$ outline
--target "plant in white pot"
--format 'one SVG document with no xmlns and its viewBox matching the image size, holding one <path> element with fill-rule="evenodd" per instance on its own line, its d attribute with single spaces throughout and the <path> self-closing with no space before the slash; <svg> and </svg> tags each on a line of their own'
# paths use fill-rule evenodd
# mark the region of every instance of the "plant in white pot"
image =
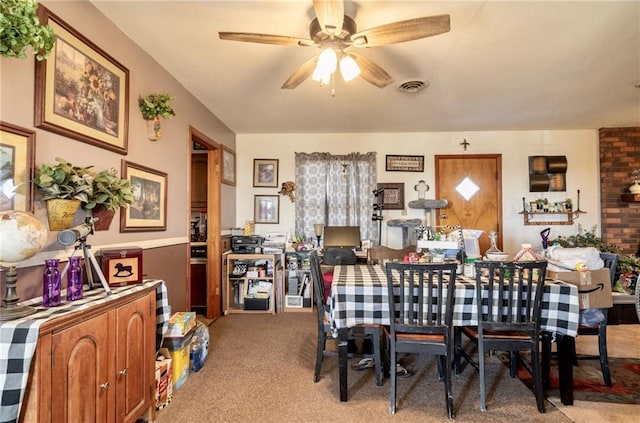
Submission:
<svg viewBox="0 0 640 423">
<path fill-rule="evenodd" d="M 86 167 L 80 167 L 60 158 L 56 158 L 56 164 L 43 164 L 38 168 L 36 176 L 33 181 L 38 191 L 42 196 L 41 200 L 46 201 L 49 224 L 49 229 L 53 231 L 67 229 L 71 227 L 75 215 L 81 204 L 87 203 L 93 192 L 93 181 L 95 174 L 90 170 L 92 166 Z"/>
<path fill-rule="evenodd" d="M 134 198 L 130 182 L 126 179 L 120 179 L 115 168 L 101 171 L 95 174 L 93 181 L 93 187 L 92 194 L 82 206 L 83 210 L 90 210 L 93 217 L 98 219 L 94 224 L 95 231 L 108 230 L 116 210 L 122 207 L 126 207 L 132 203 Z"/>
<path fill-rule="evenodd" d="M 143 97 L 139 97 L 138 104 L 143 117 L 147 122 L 147 134 L 150 140 L 155 141 L 161 138 L 160 118 L 169 119 L 175 115 L 175 112 L 170 104 L 174 97 L 168 94 L 162 93 L 158 94 L 151 94 Z"/>
<path fill-rule="evenodd" d="M 633 194 L 640 194 L 640 169 L 636 169 L 631 172 L 631 176 L 632 184 L 629 188 L 629 191 Z"/>
<path fill-rule="evenodd" d="M 55 43 L 55 37 L 53 29 L 50 25 L 41 25 L 37 15 L 38 3 L 34 0 L 2 0 L 0 3 L 0 54 L 5 57 L 26 58 L 26 51 L 30 46 L 33 50 L 37 60 L 43 60 L 47 58 Z"/>
</svg>

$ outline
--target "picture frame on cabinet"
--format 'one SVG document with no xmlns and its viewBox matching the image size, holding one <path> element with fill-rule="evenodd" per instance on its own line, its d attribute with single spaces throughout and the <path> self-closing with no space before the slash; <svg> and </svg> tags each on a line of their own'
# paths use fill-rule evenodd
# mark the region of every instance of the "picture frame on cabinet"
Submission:
<svg viewBox="0 0 640 423">
<path fill-rule="evenodd" d="M 122 172 L 123 178 L 128 180 L 131 185 L 134 197 L 133 201 L 128 207 L 121 209 L 120 220 L 120 232 L 161 231 L 166 230 L 167 220 L 167 189 L 168 177 L 166 173 L 138 164 L 122 160 Z"/>
<path fill-rule="evenodd" d="M 276 224 L 279 223 L 279 195 L 254 195 L 254 223 Z"/>
<path fill-rule="evenodd" d="M 235 152 L 229 148 L 223 145 L 221 150 L 222 154 L 222 177 L 221 182 L 228 185 L 235 186 L 236 184 L 236 175 L 235 156 Z"/>
<path fill-rule="evenodd" d="M 0 188 L 0 211 L 16 210 L 28 212 L 33 212 L 33 204 L 34 186 L 31 182 L 34 176 L 35 146 L 35 132 L 7 122 L 0 121 Z"/>
<path fill-rule="evenodd" d="M 37 11 L 41 23 L 52 27 L 56 36 L 56 42 L 49 58 L 35 63 L 35 126 L 76 140 L 125 155 L 128 149 L 129 83 L 129 70 L 103 50 L 86 38 L 64 21 L 41 5 Z"/>
<path fill-rule="evenodd" d="M 254 159 L 253 186 L 256 187 L 278 187 L 278 169 L 279 159 Z"/>
</svg>

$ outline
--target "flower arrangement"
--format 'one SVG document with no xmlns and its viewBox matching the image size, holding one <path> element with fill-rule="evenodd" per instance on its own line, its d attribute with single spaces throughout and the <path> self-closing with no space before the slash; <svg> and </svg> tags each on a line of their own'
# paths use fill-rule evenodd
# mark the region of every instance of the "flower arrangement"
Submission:
<svg viewBox="0 0 640 423">
<path fill-rule="evenodd" d="M 631 172 L 631 180 L 633 184 L 640 184 L 640 168 L 638 169 L 636 169 Z"/>
<path fill-rule="evenodd" d="M 50 25 L 41 25 L 37 15 L 38 3 L 34 0 L 1 0 L 0 5 L 0 48 L 0 54 L 5 57 L 9 57 L 26 58 L 26 51 L 30 46 L 34 50 L 35 56 L 38 61 L 46 59 L 53 47 L 55 42 L 55 37 L 53 29 Z"/>
<path fill-rule="evenodd" d="M 168 94 L 161 93 L 159 94 L 151 94 L 143 97 L 139 97 L 138 102 L 139 108 L 145 120 L 151 120 L 156 117 L 160 117 L 164 119 L 168 119 L 175 116 L 175 112 L 169 103 L 174 97 Z"/>
</svg>

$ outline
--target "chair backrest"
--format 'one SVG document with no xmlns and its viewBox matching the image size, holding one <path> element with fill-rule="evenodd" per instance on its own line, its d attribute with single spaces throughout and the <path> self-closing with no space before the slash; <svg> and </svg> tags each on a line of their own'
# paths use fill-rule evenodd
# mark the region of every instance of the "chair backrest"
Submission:
<svg viewBox="0 0 640 423">
<path fill-rule="evenodd" d="M 390 317 L 390 330 L 393 338 L 396 333 L 445 334 L 450 335 L 452 330 L 453 302 L 455 287 L 456 264 L 422 264 L 400 263 L 386 263 L 386 269 Z"/>
<path fill-rule="evenodd" d="M 411 252 L 416 252 L 416 245 L 411 245 L 402 249 L 395 249 L 385 246 L 379 246 L 371 247 L 367 249 L 367 264 L 382 264 L 383 260 L 396 261 L 402 261 L 405 256 Z"/>
<path fill-rule="evenodd" d="M 325 302 L 324 291 L 321 267 L 317 251 L 313 250 L 309 255 L 311 275 L 313 281 L 313 285 L 316 309 L 318 320 L 319 330 L 323 330 L 325 324 L 324 317 L 325 311 L 328 311 Z"/>
<path fill-rule="evenodd" d="M 614 253 L 601 252 L 600 257 L 604 263 L 604 267 L 610 269 L 610 279 L 612 286 L 615 284 L 616 278 L 616 271 L 618 259 L 618 255 Z"/>
<path fill-rule="evenodd" d="M 543 288 L 546 275 L 547 261 L 515 262 L 475 261 L 476 271 L 476 298 L 483 300 L 477 302 L 477 308 L 479 332 L 481 336 L 484 330 L 511 331 L 525 332 L 537 337 L 539 329 Z"/>
</svg>

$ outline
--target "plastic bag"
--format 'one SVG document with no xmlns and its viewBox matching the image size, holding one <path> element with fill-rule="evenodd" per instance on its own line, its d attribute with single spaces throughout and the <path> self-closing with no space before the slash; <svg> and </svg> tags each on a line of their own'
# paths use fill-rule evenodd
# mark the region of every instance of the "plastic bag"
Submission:
<svg viewBox="0 0 640 423">
<path fill-rule="evenodd" d="M 205 359 L 208 354 L 208 349 L 210 337 L 208 327 L 201 322 L 197 321 L 190 347 L 190 369 L 194 372 L 198 372 L 204 364 Z"/>
</svg>

